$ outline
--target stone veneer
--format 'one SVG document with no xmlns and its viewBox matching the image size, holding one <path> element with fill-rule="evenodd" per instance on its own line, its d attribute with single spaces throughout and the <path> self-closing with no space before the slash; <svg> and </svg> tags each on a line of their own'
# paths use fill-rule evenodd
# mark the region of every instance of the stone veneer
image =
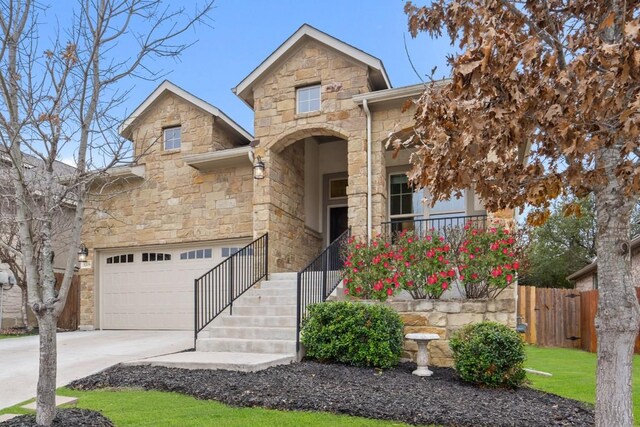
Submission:
<svg viewBox="0 0 640 427">
<path fill-rule="evenodd" d="M 91 249 L 89 259 L 93 262 L 95 250 L 151 245 L 182 244 L 228 239 L 251 238 L 253 234 L 253 217 L 252 210 L 253 188 L 252 166 L 248 160 L 243 165 L 207 172 L 200 172 L 190 167 L 182 160 L 183 156 L 210 152 L 236 146 L 236 141 L 216 124 L 216 118 L 173 94 L 164 94 L 134 124 L 133 135 L 136 153 L 141 156 L 138 164 L 146 166 L 145 179 L 120 180 L 100 189 L 101 193 L 88 204 L 82 238 L 86 246 Z M 81 273 L 81 302 L 80 325 L 88 327 L 95 325 L 94 268 L 82 268 Z M 182 141 L 180 150 L 164 151 L 162 144 L 163 128 L 180 125 Z"/>
<path fill-rule="evenodd" d="M 413 333 L 434 333 L 440 336 L 441 340 L 429 342 L 428 348 L 430 365 L 442 367 L 453 367 L 453 360 L 449 344 L 449 340 L 454 332 L 467 324 L 485 321 L 494 321 L 515 328 L 516 324 L 516 296 L 514 287 L 510 287 L 501 292 L 496 299 L 458 300 L 420 300 L 392 301 L 385 303 L 399 313 L 405 325 L 404 334 Z M 417 344 L 410 340 L 405 340 L 403 358 L 415 361 L 417 352 Z"/>
</svg>

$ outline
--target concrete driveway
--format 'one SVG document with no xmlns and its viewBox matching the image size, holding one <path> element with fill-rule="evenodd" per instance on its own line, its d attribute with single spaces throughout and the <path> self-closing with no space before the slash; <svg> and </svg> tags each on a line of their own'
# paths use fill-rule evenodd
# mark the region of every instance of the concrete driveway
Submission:
<svg viewBox="0 0 640 427">
<path fill-rule="evenodd" d="M 98 372 L 118 363 L 149 357 L 173 353 L 193 347 L 193 334 L 189 331 L 78 331 L 58 333 L 58 363 L 57 386 L 63 386 L 76 379 Z M 0 339 L 0 408 L 5 408 L 25 400 L 35 397 L 38 372 L 38 357 L 39 341 L 37 336 Z"/>
</svg>

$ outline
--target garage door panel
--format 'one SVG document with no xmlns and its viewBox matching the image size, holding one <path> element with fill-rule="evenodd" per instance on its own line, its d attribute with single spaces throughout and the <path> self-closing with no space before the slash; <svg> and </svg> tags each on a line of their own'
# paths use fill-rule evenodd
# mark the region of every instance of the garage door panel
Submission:
<svg viewBox="0 0 640 427">
<path fill-rule="evenodd" d="M 128 250 L 100 254 L 100 261 L 101 327 L 105 329 L 162 329 L 191 330 L 193 326 L 193 281 L 222 261 L 220 245 L 200 245 L 170 249 L 165 247 L 155 250 L 146 249 Z M 212 257 L 197 259 L 181 259 L 181 254 L 193 252 L 202 256 L 206 253 Z M 163 260 L 151 261 L 151 253 L 161 253 Z M 164 261 L 165 254 L 169 254 L 171 259 Z M 211 251 L 199 251 L 210 247 Z M 117 257 L 119 263 L 113 263 Z"/>
</svg>

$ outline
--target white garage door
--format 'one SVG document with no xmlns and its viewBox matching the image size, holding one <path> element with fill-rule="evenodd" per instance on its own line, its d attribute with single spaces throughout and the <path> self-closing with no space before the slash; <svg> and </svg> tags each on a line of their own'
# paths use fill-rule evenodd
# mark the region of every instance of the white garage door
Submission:
<svg viewBox="0 0 640 427">
<path fill-rule="evenodd" d="M 187 247 L 171 247 L 166 246 L 144 249 L 109 251 L 101 252 L 99 257 L 100 271 L 100 291 L 101 329 L 156 329 L 193 330 L 194 295 L 193 291 L 195 279 L 215 266 L 236 248 L 247 243 L 225 245 L 203 244 Z"/>
</svg>

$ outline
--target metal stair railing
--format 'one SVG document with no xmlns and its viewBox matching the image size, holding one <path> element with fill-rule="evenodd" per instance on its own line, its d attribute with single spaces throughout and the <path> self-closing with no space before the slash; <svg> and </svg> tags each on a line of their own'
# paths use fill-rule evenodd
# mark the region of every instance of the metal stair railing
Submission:
<svg viewBox="0 0 640 427">
<path fill-rule="evenodd" d="M 296 332 L 296 351 L 299 352 L 300 348 L 300 335 L 302 324 L 307 314 L 309 305 L 325 301 L 336 288 L 342 279 L 342 269 L 344 262 L 344 250 L 350 236 L 350 229 L 348 229 L 332 242 L 310 263 L 303 269 L 297 273 L 297 309 Z"/>
<path fill-rule="evenodd" d="M 233 302 L 245 292 L 268 275 L 268 232 L 247 245 L 198 278 L 194 280 L 195 301 L 194 320 L 194 342 L 197 341 L 198 334 L 229 306 L 231 316 L 233 311 Z"/>
</svg>

